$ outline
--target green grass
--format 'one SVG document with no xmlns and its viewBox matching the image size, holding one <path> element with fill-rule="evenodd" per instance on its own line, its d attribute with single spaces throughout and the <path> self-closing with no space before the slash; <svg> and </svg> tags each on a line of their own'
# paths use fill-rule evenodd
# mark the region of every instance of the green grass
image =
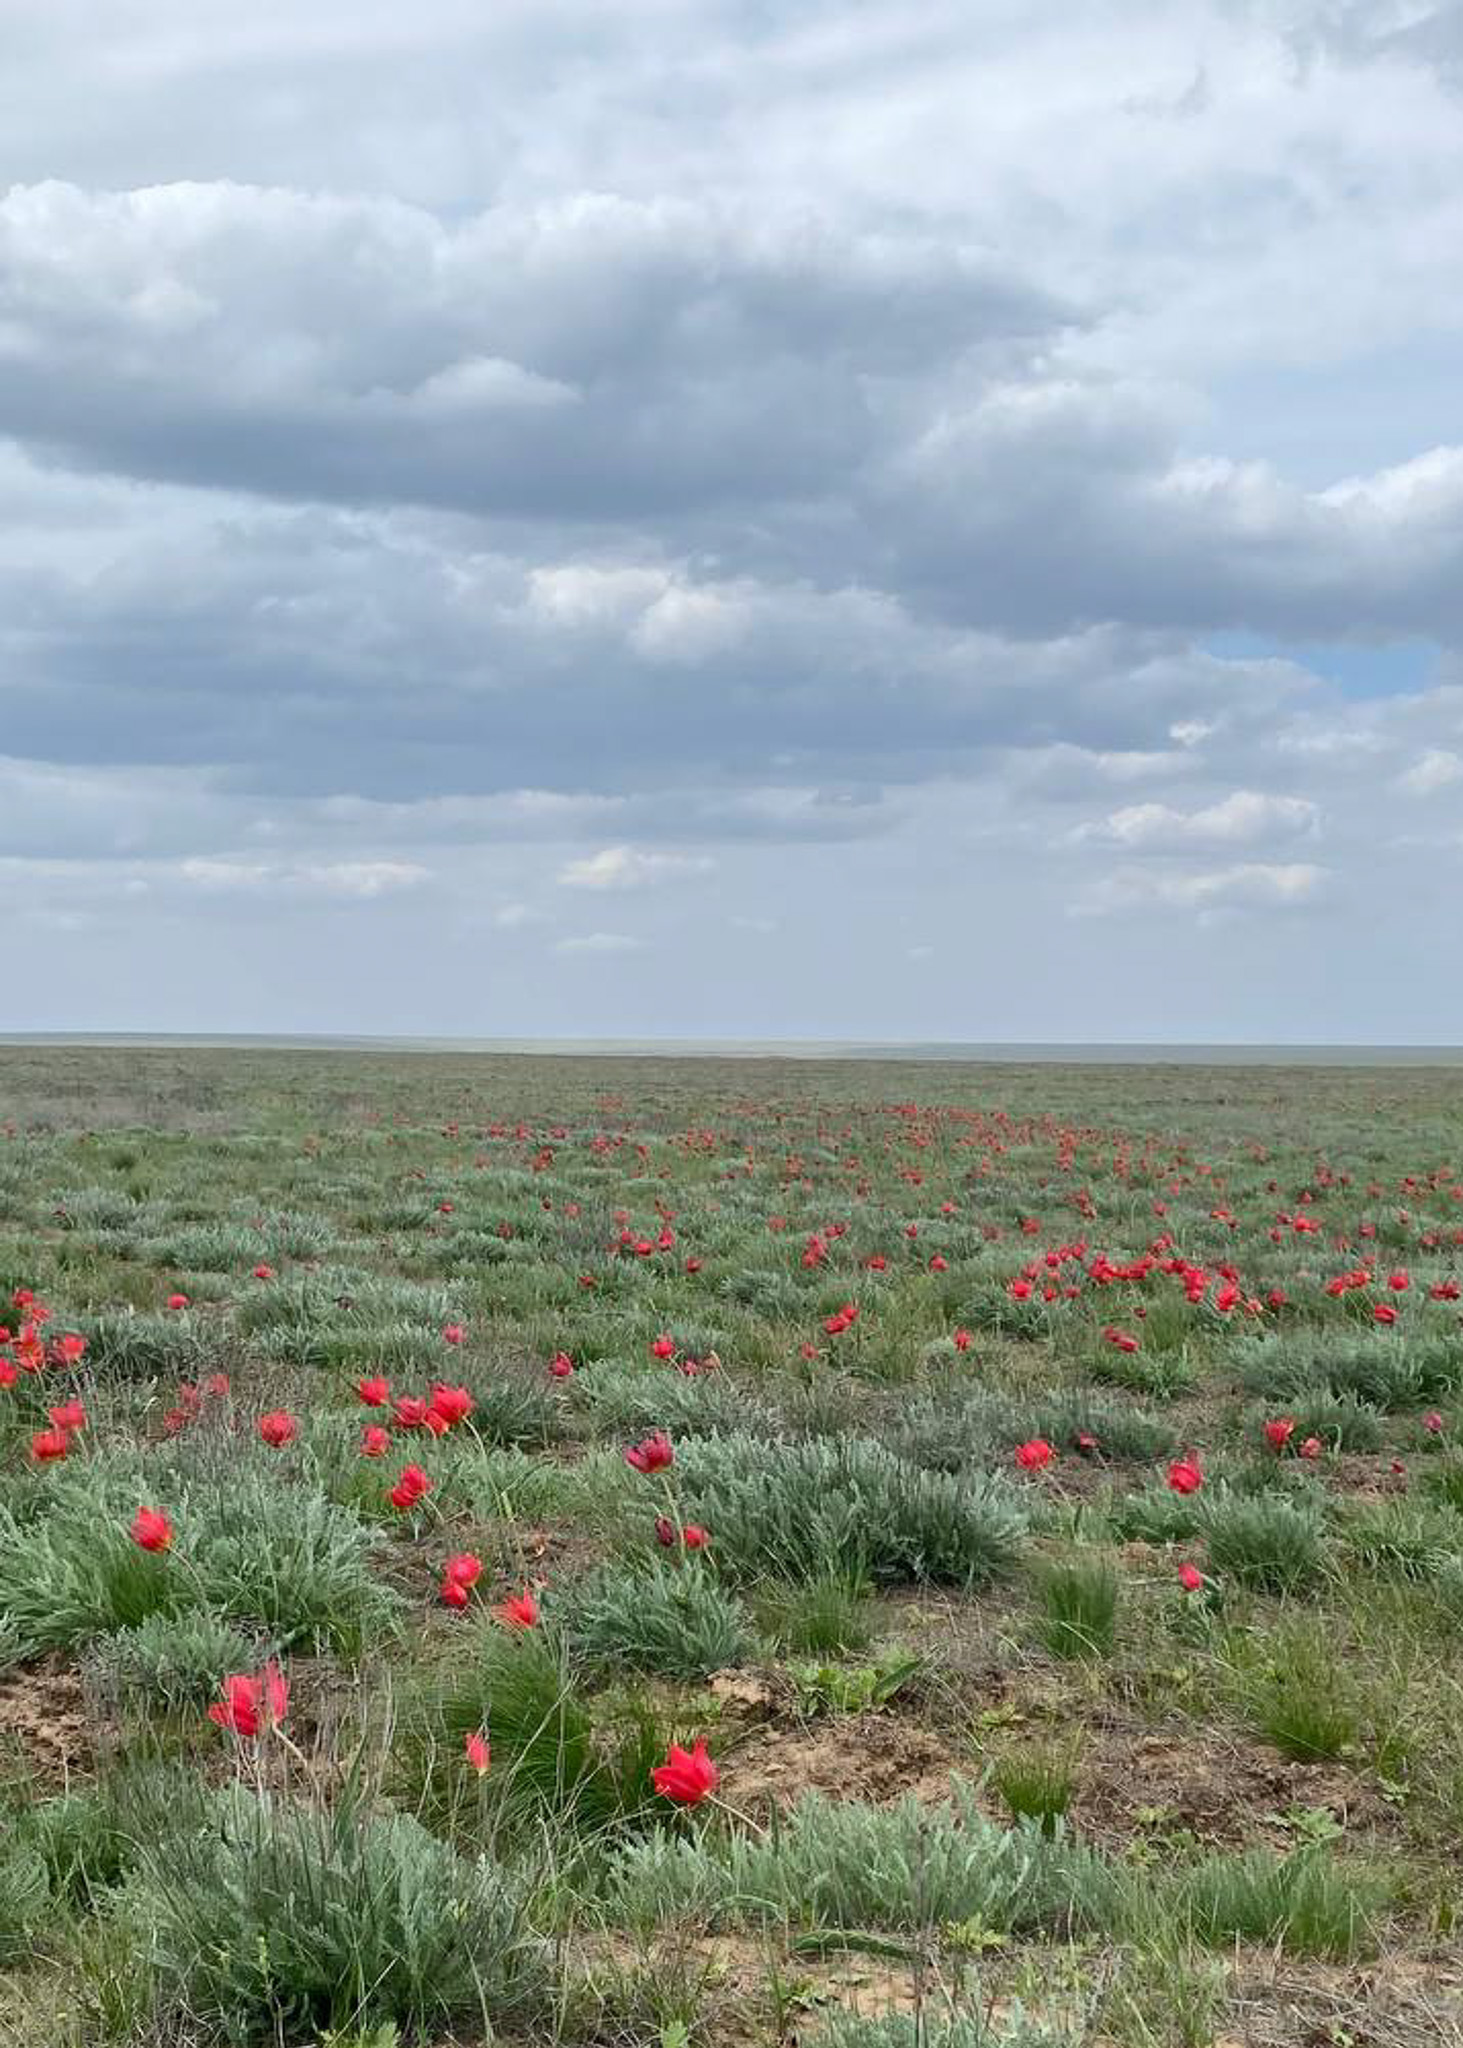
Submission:
<svg viewBox="0 0 1463 2048">
<path fill-rule="evenodd" d="M 1463 1261 L 1463 1114 L 1446 1073 L 705 1062 L 0 1048 L 0 1357 L 38 1297 L 87 1350 L 0 1388 L 0 2035 L 72 2048 L 439 2048 L 491 2038 L 563 2048 L 817 2048 L 1199 2048 L 1290 2025 L 1254 1988 L 1384 1952 L 1398 1979 L 1435 1986 L 1439 2037 L 1463 2027 L 1447 1986 L 1457 1918 L 1450 1848 L 1463 1813 L 1463 1347 L 1447 1285 Z M 271 1657 L 289 1683 L 283 1722 L 224 1731 L 208 1710 L 241 1699 Z M 665 1781 L 708 1796 L 680 1805 L 656 1787 L 670 1747 L 704 1744 L 718 1775 Z M 443 1436 L 408 1425 L 439 1384 L 470 1390 L 472 1416 Z M 70 1398 L 85 1410 L 54 1463 L 32 1456 L 32 1438 Z M 870 2017 L 849 1972 L 868 1964 L 908 2010 Z M 154 1556 L 129 1533 L 140 1505 L 166 1510 L 175 1540 Z M 268 1449 L 256 1426 L 275 1407 L 298 1417 L 295 1441 Z M 675 1456 L 647 1475 L 624 1452 L 662 1431 Z M 389 1491 L 409 1463 L 433 1482 L 404 1512 Z M 499 1611 L 529 1588 L 539 1620 L 515 1631 Z M 365 1407 L 355 1382 L 380 1376 L 400 1409 Z M 473 1579 L 460 1608 L 441 1598 L 451 1559 Z M 1203 1484 L 1175 1492 L 1169 1465 L 1189 1453 Z M 363 1456 L 365 1426 L 389 1427 L 385 1456 Z M 1365 1286 L 1327 1284 L 1372 1259 Z"/>
</svg>

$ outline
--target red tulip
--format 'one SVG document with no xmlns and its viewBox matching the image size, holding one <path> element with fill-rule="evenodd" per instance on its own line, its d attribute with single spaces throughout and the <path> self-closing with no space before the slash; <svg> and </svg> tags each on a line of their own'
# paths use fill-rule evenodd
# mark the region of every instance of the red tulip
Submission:
<svg viewBox="0 0 1463 2048">
<path fill-rule="evenodd" d="M 434 1488 L 435 1482 L 417 1465 L 409 1464 L 404 1467 L 388 1497 L 392 1505 L 401 1510 L 408 1510 Z"/>
<path fill-rule="evenodd" d="M 50 1421 L 56 1428 L 64 1430 L 76 1430 L 85 1426 L 87 1419 L 83 1403 L 78 1399 L 73 1399 L 46 1410 Z"/>
<path fill-rule="evenodd" d="M 440 1384 L 434 1387 L 429 1413 L 435 1413 L 449 1429 L 464 1420 L 473 1412 L 475 1405 L 474 1398 L 466 1387 L 451 1387 Z"/>
<path fill-rule="evenodd" d="M 1194 1493 L 1203 1485 L 1202 1471 L 1191 1456 L 1172 1462 L 1168 1468 L 1167 1483 L 1173 1491 L 1185 1495 Z"/>
<path fill-rule="evenodd" d="M 1292 1418 L 1278 1418 L 1264 1422 L 1264 1434 L 1269 1445 L 1277 1451 L 1284 1450 L 1293 1435 L 1296 1425 Z"/>
<path fill-rule="evenodd" d="M 637 1445 L 626 1449 L 624 1455 L 626 1462 L 641 1473 L 650 1474 L 667 1468 L 674 1463 L 674 1449 L 664 1432 L 657 1431 Z"/>
<path fill-rule="evenodd" d="M 263 1727 L 277 1726 L 285 1719 L 288 1703 L 288 1685 L 277 1665 L 271 1662 L 256 1676 L 233 1674 L 223 1680 L 223 1699 L 208 1708 L 209 1718 L 221 1727 L 231 1730 L 242 1738 L 254 1739 Z"/>
<path fill-rule="evenodd" d="M 363 1378 L 357 1382 L 357 1391 L 360 1401 L 367 1406 L 376 1407 L 384 1406 L 390 1398 L 389 1382 L 385 1376 Z"/>
<path fill-rule="evenodd" d="M 491 1751 L 490 1744 L 485 1734 L 480 1731 L 469 1731 L 465 1737 L 464 1747 L 466 1759 L 480 1777 L 490 1769 Z"/>
<path fill-rule="evenodd" d="M 173 1525 L 165 1512 L 148 1506 L 139 1506 L 129 1528 L 132 1538 L 145 1552 L 160 1553 L 171 1546 L 174 1536 Z"/>
<path fill-rule="evenodd" d="M 719 1771 L 708 1755 L 706 1741 L 698 1738 L 690 1752 L 674 1742 L 670 1745 L 665 1763 L 652 1769 L 651 1776 L 656 1791 L 678 1805 L 695 1806 L 715 1791 L 719 1783 Z"/>
<path fill-rule="evenodd" d="M 389 1430 L 379 1425 L 371 1424 L 364 1429 L 361 1441 L 361 1454 L 374 1458 L 384 1455 L 391 1445 L 391 1436 Z"/>
<path fill-rule="evenodd" d="M 257 1432 L 265 1444 L 273 1448 L 282 1448 L 294 1440 L 298 1431 L 298 1420 L 286 1410 L 273 1410 L 260 1417 Z"/>
<path fill-rule="evenodd" d="M 535 1626 L 539 1618 L 539 1605 L 533 1594 L 526 1589 L 520 1594 L 511 1596 L 495 1606 L 492 1611 L 495 1618 L 505 1626 L 517 1629 L 527 1629 Z"/>
<path fill-rule="evenodd" d="M 1201 1590 L 1205 1583 L 1204 1574 L 1191 1563 L 1185 1563 L 1179 1569 L 1178 1574 L 1179 1582 L 1185 1591 L 1191 1593 Z"/>
<path fill-rule="evenodd" d="M 34 1433 L 31 1438 L 31 1455 L 34 1460 L 41 1463 L 62 1459 L 69 1453 L 70 1441 L 67 1431 L 60 1428 L 53 1428 Z"/>
<path fill-rule="evenodd" d="M 1016 1448 L 1014 1455 L 1016 1463 L 1021 1470 L 1034 1471 L 1044 1469 L 1055 1455 L 1053 1446 L 1044 1438 L 1034 1438 L 1023 1443 Z"/>
</svg>

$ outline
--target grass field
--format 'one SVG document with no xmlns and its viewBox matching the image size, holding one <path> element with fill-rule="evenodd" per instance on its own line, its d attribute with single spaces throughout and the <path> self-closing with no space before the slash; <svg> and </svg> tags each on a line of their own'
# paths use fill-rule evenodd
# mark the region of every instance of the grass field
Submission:
<svg viewBox="0 0 1463 2048">
<path fill-rule="evenodd" d="M 1463 1298 L 1463 1077 L 1444 1069 L 1159 1068 L 481 1057 L 46 1046 L 0 1048 L 0 2041 L 50 2044 L 531 2044 L 846 2048 L 1391 2047 L 1463 2040 Z"/>
</svg>

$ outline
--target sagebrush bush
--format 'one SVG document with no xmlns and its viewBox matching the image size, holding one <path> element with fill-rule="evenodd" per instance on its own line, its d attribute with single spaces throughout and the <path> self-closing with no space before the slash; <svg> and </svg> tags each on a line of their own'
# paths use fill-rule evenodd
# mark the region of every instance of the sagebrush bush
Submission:
<svg viewBox="0 0 1463 2048">
<path fill-rule="evenodd" d="M 932 1393 L 906 1405 L 886 1434 L 890 1447 L 911 1461 L 934 1470 L 957 1472 L 970 1466 L 1008 1467 L 1014 1444 L 1040 1437 L 1065 1450 L 1078 1446 L 1079 1440 L 1092 1439 L 1095 1455 L 1110 1460 L 1152 1460 L 1176 1448 L 1175 1430 L 1161 1417 L 1130 1402 L 1081 1389 L 1029 1399 L 985 1391 L 955 1397 Z"/>
<path fill-rule="evenodd" d="M 605 1871 L 604 1890 L 610 1916 L 633 1926 L 712 1914 L 743 1923 L 799 1921 L 827 1927 L 926 1930 L 948 1923 L 974 1922 L 994 1933 L 1113 1926 L 1121 1923 L 1130 1880 L 1096 1853 L 1062 1836 L 1044 1838 L 1038 1829 L 1003 1829 L 981 1815 L 971 1788 L 959 1787 L 951 1803 L 931 1808 L 911 1796 L 885 1808 L 808 1793 L 787 1812 L 772 1835 L 687 1836 L 664 1828 L 618 1850 Z"/>
<path fill-rule="evenodd" d="M 1245 1386 L 1272 1401 L 1297 1402 L 1318 1396 L 1345 1397 L 1391 1412 L 1445 1397 L 1463 1384 L 1463 1348 L 1443 1336 L 1404 1338 L 1391 1331 L 1331 1333 L 1244 1339 L 1235 1356 Z"/>
<path fill-rule="evenodd" d="M 607 1362 L 579 1370 L 570 1384 L 573 1409 L 596 1431 L 636 1435 L 662 1428 L 679 1440 L 692 1435 L 734 1432 L 774 1436 L 783 1425 L 779 1410 L 720 1373 L 684 1377 L 662 1365 L 652 1368 Z"/>
<path fill-rule="evenodd" d="M 102 1638 L 91 1653 L 88 1670 L 95 1688 L 120 1708 L 175 1712 L 202 1707 L 219 1694 L 220 1682 L 227 1673 L 257 1669 L 275 1646 L 258 1640 L 234 1624 L 204 1611 L 177 1614 L 155 1613 L 136 1625 Z"/>
<path fill-rule="evenodd" d="M 191 1824 L 164 1831 L 143 1845 L 126 1893 L 125 1914 L 147 1943 L 160 2020 L 177 2012 L 239 2044 L 313 2038 L 321 2032 L 395 2025 L 416 2037 L 461 2022 L 488 2024 L 528 2014 L 547 1989 L 547 1962 L 526 1931 L 520 1894 L 504 1870 L 483 1857 L 466 1861 L 406 1814 L 364 1810 L 349 1796 L 320 1809 L 234 1785 L 206 1802 Z"/>
<path fill-rule="evenodd" d="M 1011 1569 L 1019 1554 L 1028 1519 L 1015 1489 L 1002 1477 L 978 1474 L 966 1479 L 921 1470 L 873 1441 L 857 1439 L 778 1443 L 735 1434 L 687 1444 L 679 1467 L 683 1492 L 698 1522 L 710 1527 L 719 1568 L 733 1575 L 807 1580 L 850 1567 L 881 1583 L 920 1581 L 976 1587 Z"/>
<path fill-rule="evenodd" d="M 657 1562 L 648 1568 L 607 1567 L 567 1588 L 557 1613 L 575 1649 L 592 1662 L 660 1673 L 668 1677 L 699 1678 L 745 1661 L 754 1641 L 748 1615 L 739 1597 L 720 1584 L 710 1564 L 690 1554 L 672 1564 Z"/>
<path fill-rule="evenodd" d="M 811 2048 L 1073 2048 L 1073 2034 L 1069 2028 L 1041 2023 L 1023 2014 L 1018 2006 L 1007 2007 L 997 2019 L 974 2005 L 945 2010 L 925 2008 L 917 2014 L 865 2015 L 846 2010 L 834 2012 L 817 2031 L 806 2036 Z"/>
</svg>

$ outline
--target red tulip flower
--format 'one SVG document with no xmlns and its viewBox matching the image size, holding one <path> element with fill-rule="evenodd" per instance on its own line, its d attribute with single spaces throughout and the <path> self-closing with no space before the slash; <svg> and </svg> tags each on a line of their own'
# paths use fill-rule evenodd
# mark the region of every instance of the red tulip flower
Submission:
<svg viewBox="0 0 1463 2048">
<path fill-rule="evenodd" d="M 626 1462 L 643 1474 L 651 1474 L 669 1467 L 674 1463 L 674 1449 L 664 1432 L 657 1431 L 637 1445 L 627 1448 L 624 1454 Z"/>
<path fill-rule="evenodd" d="M 670 1745 L 665 1763 L 652 1769 L 651 1776 L 656 1791 L 677 1805 L 695 1806 L 717 1790 L 720 1772 L 708 1755 L 706 1741 L 698 1738 L 690 1752 L 674 1742 Z"/>
<path fill-rule="evenodd" d="M 145 1551 L 158 1554 L 168 1549 L 173 1542 L 174 1534 L 173 1525 L 165 1512 L 148 1506 L 139 1506 L 130 1526 L 130 1533 L 134 1542 Z"/>
<path fill-rule="evenodd" d="M 209 1717 L 219 1726 L 230 1730 L 244 1739 L 255 1739 L 264 1727 L 278 1727 L 284 1720 L 288 1705 L 288 1685 L 278 1666 L 271 1662 L 257 1675 L 232 1674 L 223 1680 L 223 1698 L 208 1708 Z"/>
</svg>

